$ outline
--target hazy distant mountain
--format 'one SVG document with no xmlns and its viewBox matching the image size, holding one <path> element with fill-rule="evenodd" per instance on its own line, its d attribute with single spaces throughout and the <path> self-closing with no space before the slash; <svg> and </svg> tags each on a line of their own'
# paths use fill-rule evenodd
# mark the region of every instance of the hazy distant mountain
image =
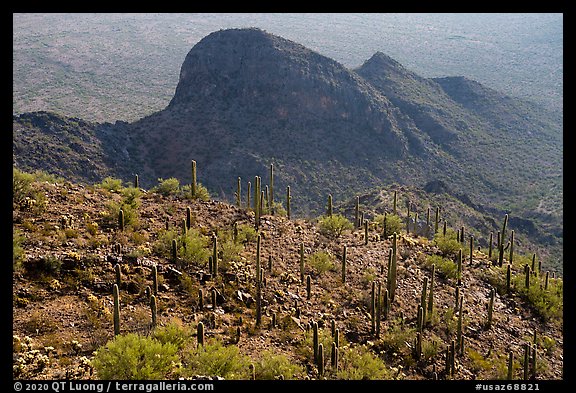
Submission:
<svg viewBox="0 0 576 393">
<path fill-rule="evenodd" d="M 536 105 L 505 96 L 463 77 L 429 79 L 418 76 L 384 54 L 378 52 L 357 70 L 352 70 L 299 44 L 257 29 L 233 29 L 214 32 L 203 39 L 191 49 L 182 65 L 179 82 L 171 102 L 165 109 L 132 123 L 98 124 L 44 114 L 27 114 L 14 117 L 14 164 L 24 169 L 42 168 L 77 180 L 93 182 L 98 175 L 111 174 L 128 180 L 137 172 L 144 187 L 155 185 L 158 178 L 178 177 L 183 183 L 190 183 L 190 160 L 197 160 L 199 180 L 214 194 L 232 200 L 237 177 L 241 177 L 244 187 L 259 174 L 266 183 L 268 165 L 273 162 L 276 168 L 276 195 L 282 195 L 287 184 L 291 186 L 295 211 L 318 214 L 323 208 L 329 192 L 339 201 L 367 190 L 393 183 L 422 187 L 433 181 L 442 181 L 477 204 L 513 212 L 517 216 L 535 219 L 546 224 L 556 235 L 561 236 L 562 218 L 562 121 Z"/>
</svg>

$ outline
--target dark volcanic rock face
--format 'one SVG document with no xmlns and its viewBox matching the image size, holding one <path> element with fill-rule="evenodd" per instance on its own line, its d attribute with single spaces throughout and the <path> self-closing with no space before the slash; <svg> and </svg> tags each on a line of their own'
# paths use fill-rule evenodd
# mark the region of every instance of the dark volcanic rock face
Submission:
<svg viewBox="0 0 576 393">
<path fill-rule="evenodd" d="M 465 188 L 471 202 L 484 205 L 516 203 L 530 184 L 536 194 L 562 186 L 557 180 L 562 167 L 562 142 L 561 125 L 543 111 L 463 78 L 422 78 L 384 54 L 378 52 L 357 70 L 350 70 L 335 61 L 293 42 L 258 29 L 232 29 L 215 32 L 205 37 L 191 49 L 183 64 L 174 97 L 165 109 L 130 124 L 122 123 L 84 126 L 70 118 L 63 127 L 58 121 L 29 125 L 24 118 L 15 120 L 14 163 L 26 169 L 47 169 L 90 181 L 105 174 L 114 174 L 128 180 L 137 172 L 143 187 L 152 187 L 161 178 L 177 177 L 184 185 L 190 182 L 190 160 L 197 160 L 199 180 L 216 196 L 232 200 L 237 177 L 241 177 L 244 187 L 258 175 L 266 182 L 269 164 L 276 164 L 276 190 L 292 187 L 295 213 L 322 212 L 328 193 L 332 193 L 337 202 L 372 188 L 393 183 L 421 186 L 436 180 L 444 182 L 453 190 Z M 67 137 L 45 131 L 64 127 L 74 136 L 70 128 L 76 123 L 88 139 Z M 70 151 L 66 156 L 56 152 L 59 148 Z M 75 157 L 75 161 L 62 160 L 57 157 Z"/>
</svg>

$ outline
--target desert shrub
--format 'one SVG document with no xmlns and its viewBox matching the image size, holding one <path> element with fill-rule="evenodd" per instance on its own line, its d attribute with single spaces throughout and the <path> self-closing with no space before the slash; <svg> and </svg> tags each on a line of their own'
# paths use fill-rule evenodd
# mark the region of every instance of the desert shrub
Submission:
<svg viewBox="0 0 576 393">
<path fill-rule="evenodd" d="M 246 224 L 240 224 L 242 225 L 238 225 L 238 231 L 237 242 L 240 243 L 248 243 L 255 242 L 257 239 L 258 234 L 256 230 L 255 230 L 253 226 Z"/>
<path fill-rule="evenodd" d="M 549 279 L 549 285 L 547 290 L 544 289 L 544 278 L 542 275 L 536 278 L 533 275 L 531 278 L 532 282 L 528 289 L 525 285 L 525 273 L 520 274 L 515 274 L 512 278 L 512 284 L 515 291 L 526 300 L 537 314 L 546 321 L 551 320 L 562 320 L 563 316 L 563 280 L 559 278 L 553 279 Z"/>
<path fill-rule="evenodd" d="M 387 353 L 396 353 L 406 358 L 411 356 L 411 348 L 408 346 L 412 344 L 416 336 L 416 332 L 415 328 L 404 325 L 398 319 L 393 321 L 383 333 L 381 339 L 381 343 Z"/>
<path fill-rule="evenodd" d="M 120 192 L 124 188 L 122 180 L 112 177 L 105 177 L 100 184 L 96 184 L 96 186 L 100 188 L 105 189 L 111 192 Z"/>
<path fill-rule="evenodd" d="M 382 234 L 386 237 L 392 235 L 395 231 L 398 235 L 405 226 L 402 222 L 402 219 L 398 215 L 394 214 L 386 214 L 386 231 Z M 374 216 L 374 221 L 383 232 L 384 230 L 384 214 Z"/>
<path fill-rule="evenodd" d="M 265 350 L 260 356 L 255 364 L 255 378 L 258 380 L 269 380 L 278 379 L 281 374 L 285 380 L 292 379 L 304 373 L 304 368 L 290 360 L 288 357 L 282 354 L 276 354 L 270 350 Z"/>
<path fill-rule="evenodd" d="M 175 364 L 179 360 L 177 354 L 177 346 L 169 342 L 163 343 L 154 338 L 141 336 L 133 333 L 119 335 L 98 350 L 92 362 L 98 378 L 108 380 L 150 380 L 167 379 Z"/>
<path fill-rule="evenodd" d="M 456 263 L 450 259 L 443 257 L 439 255 L 427 255 L 425 259 L 425 265 L 430 267 L 434 264 L 437 273 L 442 276 L 453 279 L 457 279 L 458 267 Z"/>
<path fill-rule="evenodd" d="M 32 183 L 34 182 L 34 175 L 19 170 L 13 167 L 13 203 L 17 205 L 21 204 L 25 199 L 27 197 L 32 197 L 33 195 Z"/>
<path fill-rule="evenodd" d="M 384 380 L 393 378 L 392 371 L 386 366 L 385 362 L 372 352 L 364 345 L 357 345 L 353 346 L 341 347 L 339 362 L 339 369 L 334 376 L 338 379 L 353 380 Z"/>
<path fill-rule="evenodd" d="M 324 251 L 317 251 L 307 257 L 307 263 L 317 274 L 321 275 L 326 272 L 335 270 L 334 256 L 328 252 Z"/>
<path fill-rule="evenodd" d="M 19 271 L 22 266 L 22 262 L 24 258 L 24 250 L 22 246 L 22 241 L 25 239 L 19 230 L 13 228 L 13 267 L 14 271 Z"/>
<path fill-rule="evenodd" d="M 199 230 L 192 228 L 186 232 L 185 236 L 181 235 L 178 240 L 178 257 L 184 262 L 188 264 L 202 265 L 206 264 L 211 253 L 209 238 L 201 234 Z"/>
<path fill-rule="evenodd" d="M 164 326 L 158 327 L 153 331 L 152 337 L 158 341 L 163 344 L 171 344 L 175 346 L 179 350 L 183 348 L 191 339 L 193 335 L 191 331 L 183 325 L 179 320 L 173 320 Z"/>
<path fill-rule="evenodd" d="M 210 194 L 207 188 L 200 183 L 197 183 L 196 188 L 196 192 L 193 196 L 192 194 L 190 185 L 185 185 L 181 187 L 181 193 L 184 198 L 189 199 L 198 199 L 206 202 L 210 200 Z"/>
<path fill-rule="evenodd" d="M 158 193 L 164 196 L 175 195 L 179 193 L 180 187 L 180 183 L 178 179 L 171 177 L 173 178 L 166 179 L 158 178 L 159 184 L 151 189 L 152 192 Z"/>
<path fill-rule="evenodd" d="M 343 216 L 339 214 L 334 214 L 331 216 L 323 216 L 318 219 L 318 225 L 320 233 L 321 233 L 328 237 L 339 237 L 346 230 L 352 229 L 353 225 L 348 219 Z"/>
<path fill-rule="evenodd" d="M 456 240 L 456 234 L 452 229 L 448 229 L 445 236 L 441 233 L 436 234 L 433 241 L 434 243 L 439 249 L 443 256 L 447 257 L 451 256 L 455 256 L 462 247 L 461 243 Z"/>
<path fill-rule="evenodd" d="M 184 365 L 182 374 L 189 377 L 196 375 L 215 376 L 219 376 L 225 379 L 247 379 L 249 374 L 249 367 L 250 361 L 248 357 L 241 354 L 239 348 L 234 345 L 229 345 L 225 346 L 219 341 L 215 340 L 202 346 L 192 345 L 185 349 L 183 355 L 183 361 Z"/>
</svg>

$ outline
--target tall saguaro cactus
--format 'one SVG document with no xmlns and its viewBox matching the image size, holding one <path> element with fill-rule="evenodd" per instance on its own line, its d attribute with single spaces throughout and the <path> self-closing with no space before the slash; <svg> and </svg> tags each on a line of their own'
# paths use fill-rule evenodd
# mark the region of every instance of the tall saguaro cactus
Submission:
<svg viewBox="0 0 576 393">
<path fill-rule="evenodd" d="M 113 313 L 114 321 L 114 334 L 115 336 L 120 334 L 120 315 L 119 294 L 119 289 L 117 284 L 114 284 L 113 289 L 114 309 Z"/>
<path fill-rule="evenodd" d="M 328 196 L 327 214 L 328 217 L 331 217 L 333 213 L 332 195 L 330 193 Z"/>
<path fill-rule="evenodd" d="M 301 243 L 300 246 L 300 277 L 301 283 L 304 283 L 304 277 L 305 279 L 304 272 L 304 243 Z"/>
<path fill-rule="evenodd" d="M 287 186 L 286 193 L 287 218 L 290 220 L 291 218 L 291 199 L 290 186 Z"/>
<path fill-rule="evenodd" d="M 191 208 L 188 206 L 186 209 L 186 226 L 187 230 L 190 230 L 191 228 L 191 223 L 192 219 Z"/>
<path fill-rule="evenodd" d="M 355 201 L 355 220 L 354 224 L 357 229 L 359 226 L 360 220 L 359 201 L 359 196 L 356 196 Z"/>
<path fill-rule="evenodd" d="M 192 159 L 191 164 L 192 179 L 191 186 L 191 193 L 193 198 L 196 197 L 197 193 L 197 170 L 196 161 Z"/>
<path fill-rule="evenodd" d="M 125 217 L 124 212 L 122 208 L 120 208 L 118 216 L 118 226 L 120 231 L 124 231 L 125 225 Z"/>
<path fill-rule="evenodd" d="M 157 325 L 157 300 L 155 295 L 151 295 L 150 299 L 151 319 L 151 324 L 154 329 Z"/>
<path fill-rule="evenodd" d="M 197 326 L 197 343 L 198 347 L 203 346 L 204 346 L 204 325 L 202 321 L 200 321 Z"/>
<path fill-rule="evenodd" d="M 212 259 L 212 270 L 211 274 L 215 277 L 217 276 L 218 272 L 218 261 L 217 244 L 218 246 L 217 236 L 214 234 L 212 237 L 213 242 Z"/>
<path fill-rule="evenodd" d="M 508 214 L 505 214 L 502 230 L 498 240 L 498 247 L 499 247 L 505 244 L 504 239 L 505 241 L 506 227 L 508 222 L 508 218 L 509 218 Z"/>
<path fill-rule="evenodd" d="M 272 162 L 270 165 L 270 178 L 269 199 L 269 213 L 274 216 L 274 166 Z"/>
<path fill-rule="evenodd" d="M 490 292 L 490 295 L 488 309 L 488 313 L 486 326 L 489 330 L 490 329 L 492 325 L 493 309 L 494 305 L 495 291 L 493 287 Z"/>
<path fill-rule="evenodd" d="M 346 281 L 346 272 L 347 246 L 345 245 L 343 246 L 342 263 L 341 273 L 342 275 L 342 282 L 345 283 Z"/>
<path fill-rule="evenodd" d="M 392 256 L 388 276 L 389 279 L 387 280 L 389 296 L 390 296 L 390 303 L 394 302 L 395 296 L 396 287 L 397 269 L 397 235 L 394 231 L 392 242 Z"/>
<path fill-rule="evenodd" d="M 261 267 L 260 260 L 261 240 L 261 236 L 259 233 L 257 237 L 256 261 L 256 288 L 257 292 L 256 299 L 256 326 L 261 326 L 261 320 L 262 310 L 261 308 L 262 304 L 261 293 L 261 280 L 260 273 Z"/>
<path fill-rule="evenodd" d="M 238 208 L 241 208 L 241 177 L 238 177 L 237 180 L 237 184 L 236 199 L 236 203 Z"/>
<path fill-rule="evenodd" d="M 259 228 L 260 220 L 260 215 L 261 213 L 260 208 L 261 200 L 260 202 L 261 194 L 261 190 L 260 177 L 255 175 L 254 203 L 255 219 L 255 225 L 257 229 Z"/>
<path fill-rule="evenodd" d="M 514 230 L 511 230 L 510 239 L 510 246 L 509 263 L 512 264 L 513 264 L 514 251 Z M 532 271 L 534 271 L 534 267 L 533 266 Z"/>
<path fill-rule="evenodd" d="M 157 265 L 153 265 L 152 268 L 152 272 L 153 290 L 153 294 L 157 296 L 158 292 L 158 280 Z"/>
<path fill-rule="evenodd" d="M 397 214 L 397 191 L 394 191 L 393 200 L 393 211 L 396 216 Z"/>
</svg>

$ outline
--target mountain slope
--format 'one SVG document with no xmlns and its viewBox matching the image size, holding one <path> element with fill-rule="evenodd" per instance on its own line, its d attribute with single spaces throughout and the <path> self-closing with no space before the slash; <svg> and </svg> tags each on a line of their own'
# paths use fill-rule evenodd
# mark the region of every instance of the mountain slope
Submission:
<svg viewBox="0 0 576 393">
<path fill-rule="evenodd" d="M 275 195 L 283 195 L 286 186 L 291 185 L 294 212 L 304 215 L 316 215 L 323 211 L 329 192 L 337 202 L 363 192 L 392 183 L 421 187 L 431 182 L 442 181 L 475 203 L 546 225 L 547 232 L 562 237 L 562 147 L 561 122 L 540 108 L 506 97 L 464 78 L 425 79 L 407 70 L 384 54 L 377 53 L 356 71 L 351 70 L 298 44 L 257 29 L 231 29 L 211 33 L 192 48 L 183 63 L 174 97 L 165 109 L 134 122 L 91 126 L 92 145 L 101 145 L 96 157 L 102 157 L 104 164 L 99 173 L 113 173 L 127 181 L 137 172 L 144 187 L 155 185 L 158 178 L 177 177 L 183 183 L 190 183 L 190 160 L 197 160 L 199 181 L 220 198 L 233 201 L 237 178 L 241 176 L 244 200 L 248 181 L 254 182 L 254 175 L 262 176 L 265 184 L 270 163 L 275 163 Z M 14 116 L 14 164 L 25 169 L 41 168 L 61 174 L 66 162 L 43 159 L 31 159 L 45 139 L 35 137 L 41 135 L 55 145 L 66 145 L 68 140 L 32 127 L 19 116 Z M 65 170 L 80 180 L 93 181 L 93 177 L 79 167 Z M 51 158 L 52 151 L 41 153 Z"/>
</svg>

